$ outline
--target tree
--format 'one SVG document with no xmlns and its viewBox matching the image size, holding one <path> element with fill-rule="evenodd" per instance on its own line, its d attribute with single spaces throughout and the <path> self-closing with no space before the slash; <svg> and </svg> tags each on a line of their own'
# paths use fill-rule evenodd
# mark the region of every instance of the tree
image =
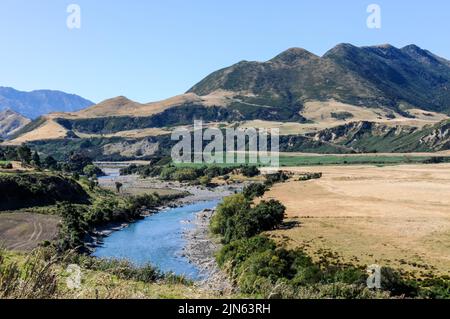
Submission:
<svg viewBox="0 0 450 319">
<path fill-rule="evenodd" d="M 241 194 L 237 194 L 230 196 L 226 197 L 223 201 L 217 208 L 216 212 L 213 216 L 211 220 L 210 226 L 211 230 L 214 234 L 219 234 L 224 236 L 227 230 L 234 228 L 234 222 L 233 217 L 242 213 L 243 214 L 250 210 L 250 202 Z"/>
<path fill-rule="evenodd" d="M 58 163 L 52 156 L 49 156 L 45 158 L 44 163 L 45 168 L 52 170 L 53 170 L 57 169 Z"/>
<path fill-rule="evenodd" d="M 275 200 L 268 201 L 263 201 L 255 207 L 251 209 L 250 201 L 241 194 L 237 194 L 228 197 L 224 199 L 223 203 L 219 205 L 216 212 L 211 219 L 210 228 L 213 233 L 223 235 L 222 239 L 224 243 L 229 243 L 233 241 L 254 236 L 264 231 L 273 230 L 281 224 L 284 218 L 285 212 L 285 207 L 279 202 Z"/>
<path fill-rule="evenodd" d="M 67 162 L 66 169 L 71 172 L 74 172 L 83 173 L 83 169 L 87 166 L 92 164 L 92 159 L 85 155 L 80 153 L 72 153 L 69 158 Z"/>
<path fill-rule="evenodd" d="M 120 193 L 121 189 L 123 185 L 123 184 L 119 182 L 115 182 L 115 185 L 117 193 Z"/>
<path fill-rule="evenodd" d="M 82 212 L 76 207 L 68 203 L 63 203 L 58 205 L 58 210 L 59 214 L 62 218 L 62 223 L 60 231 L 60 239 L 58 242 L 58 246 L 61 251 L 66 251 L 70 249 L 82 249 L 84 246 L 84 241 L 83 241 L 86 231 L 86 225 L 83 218 Z"/>
<path fill-rule="evenodd" d="M 105 175 L 103 171 L 98 167 L 94 165 L 90 164 L 83 168 L 83 173 L 88 177 L 98 177 L 103 176 Z"/>
<path fill-rule="evenodd" d="M 32 156 L 32 164 L 37 167 L 41 167 L 41 162 L 40 157 L 37 151 L 35 151 Z"/>
<path fill-rule="evenodd" d="M 93 191 L 94 189 L 98 184 L 97 180 L 93 178 L 90 178 L 88 184 L 90 190 Z"/>
<path fill-rule="evenodd" d="M 252 199 L 256 197 L 260 197 L 263 196 L 267 189 L 266 185 L 258 183 L 254 183 L 244 187 L 243 192 L 243 194 L 246 198 L 251 200 Z"/>
<path fill-rule="evenodd" d="M 278 227 L 282 223 L 285 216 L 286 207 L 276 200 L 271 200 L 269 201 L 263 201 L 258 205 L 252 209 L 251 213 L 251 217 L 257 224 L 257 233 L 265 231 L 272 230 Z"/>
<path fill-rule="evenodd" d="M 25 145 L 21 145 L 17 150 L 17 154 L 22 164 L 30 164 L 32 157 L 31 149 L 27 146 Z"/>
</svg>

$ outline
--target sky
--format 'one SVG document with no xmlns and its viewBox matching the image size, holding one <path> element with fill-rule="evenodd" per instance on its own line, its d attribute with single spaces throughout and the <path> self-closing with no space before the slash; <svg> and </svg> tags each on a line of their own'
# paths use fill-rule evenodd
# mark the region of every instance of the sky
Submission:
<svg viewBox="0 0 450 319">
<path fill-rule="evenodd" d="M 9 86 L 20 90 L 51 89 L 77 94 L 96 102 L 121 95 L 142 103 L 159 100 L 183 93 L 211 72 L 243 60 L 265 61 L 292 47 L 302 47 L 320 56 L 339 43 L 345 42 L 360 46 L 388 43 L 400 47 L 413 43 L 450 60 L 450 0 L 409 1 L 405 0 L 347 0 L 343 1 L 321 0 L 128 0 L 0 0 L 0 38 L 3 44 L 0 51 L 0 86 Z M 377 4 L 381 10 L 381 28 L 377 29 L 367 27 L 367 6 Z M 68 28 L 67 19 L 70 14 L 66 10 L 71 3 L 80 7 L 80 28 Z"/>
</svg>

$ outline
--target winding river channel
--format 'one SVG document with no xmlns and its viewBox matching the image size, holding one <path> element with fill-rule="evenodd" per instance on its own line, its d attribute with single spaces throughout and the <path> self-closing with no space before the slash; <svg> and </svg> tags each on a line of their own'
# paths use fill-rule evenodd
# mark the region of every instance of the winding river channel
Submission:
<svg viewBox="0 0 450 319">
<path fill-rule="evenodd" d="M 212 209 L 218 204 L 219 200 L 200 202 L 175 208 L 167 209 L 157 214 L 149 216 L 142 220 L 132 224 L 128 227 L 120 231 L 113 232 L 109 237 L 105 238 L 102 246 L 96 249 L 93 255 L 102 258 L 107 258 L 126 259 L 137 265 L 144 265 L 148 263 L 158 267 L 162 272 L 172 272 L 178 275 L 184 275 L 189 278 L 196 280 L 202 279 L 198 268 L 190 262 L 183 254 L 183 249 L 187 243 L 184 237 L 185 231 L 192 227 L 192 223 L 195 218 L 195 214 L 205 209 Z"/>
<path fill-rule="evenodd" d="M 185 234 L 195 226 L 196 214 L 206 209 L 212 209 L 216 207 L 221 200 L 222 196 L 216 196 L 214 198 L 194 200 L 175 208 L 168 208 L 129 225 L 129 226 L 121 230 L 112 232 L 109 236 L 105 237 L 101 246 L 96 248 L 92 255 L 101 258 L 110 258 L 127 260 L 139 266 L 150 264 L 155 266 L 164 272 L 171 272 L 178 275 L 182 275 L 194 280 L 200 280 L 204 279 L 199 268 L 194 264 L 184 255 L 183 251 L 187 244 L 187 240 Z M 102 168 L 108 175 L 103 177 L 101 182 L 112 183 L 120 179 L 117 168 Z"/>
</svg>

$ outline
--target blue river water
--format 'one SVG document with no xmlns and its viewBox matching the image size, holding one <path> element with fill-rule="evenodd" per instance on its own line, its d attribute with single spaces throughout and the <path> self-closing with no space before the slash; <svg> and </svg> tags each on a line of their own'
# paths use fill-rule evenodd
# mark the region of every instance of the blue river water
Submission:
<svg viewBox="0 0 450 319">
<path fill-rule="evenodd" d="M 92 256 L 103 258 L 125 259 L 137 265 L 144 265 L 149 263 L 157 267 L 164 272 L 172 272 L 178 275 L 183 275 L 190 279 L 197 280 L 201 279 L 201 275 L 197 267 L 189 262 L 187 258 L 182 255 L 182 251 L 186 244 L 183 233 L 187 229 L 194 226 L 186 221 L 194 221 L 196 213 L 206 209 L 211 209 L 217 206 L 220 200 L 200 202 L 179 207 L 165 210 L 157 214 L 149 216 L 142 220 L 132 224 L 128 227 L 120 231 L 114 232 L 108 237 L 104 239 L 104 244 L 96 249 Z"/>
</svg>

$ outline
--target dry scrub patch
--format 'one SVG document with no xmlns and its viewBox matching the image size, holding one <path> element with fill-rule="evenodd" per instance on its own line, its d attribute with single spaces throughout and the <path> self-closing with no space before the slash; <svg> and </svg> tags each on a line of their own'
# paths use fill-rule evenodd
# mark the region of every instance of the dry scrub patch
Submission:
<svg viewBox="0 0 450 319">
<path fill-rule="evenodd" d="M 287 208 L 288 219 L 300 222 L 299 226 L 286 230 L 275 231 L 272 235 L 289 239 L 289 245 L 303 247 L 311 254 L 319 257 L 320 251 L 327 250 L 338 253 L 346 261 L 364 265 L 376 263 L 405 269 L 424 275 L 429 272 L 444 274 L 450 274 L 450 164 L 440 165 L 408 165 L 388 167 L 356 166 L 341 166 L 289 168 L 293 172 L 323 172 L 323 178 L 306 182 L 294 181 L 275 185 L 264 197 L 279 199 Z"/>
</svg>

